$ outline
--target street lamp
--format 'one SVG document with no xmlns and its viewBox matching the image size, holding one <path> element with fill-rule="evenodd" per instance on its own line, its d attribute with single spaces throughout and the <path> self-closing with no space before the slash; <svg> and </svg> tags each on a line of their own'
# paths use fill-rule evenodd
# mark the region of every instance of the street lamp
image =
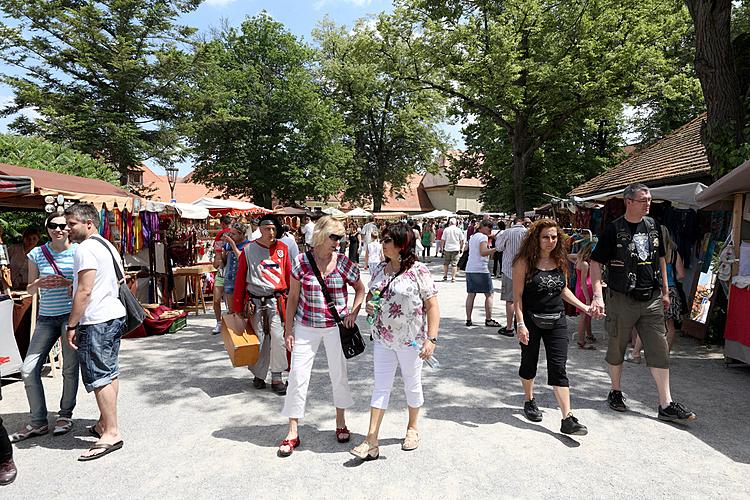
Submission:
<svg viewBox="0 0 750 500">
<path fill-rule="evenodd" d="M 170 202 L 176 202 L 174 195 L 174 189 L 176 184 L 178 172 L 178 168 L 171 164 L 165 168 L 168 182 L 170 189 Z"/>
</svg>

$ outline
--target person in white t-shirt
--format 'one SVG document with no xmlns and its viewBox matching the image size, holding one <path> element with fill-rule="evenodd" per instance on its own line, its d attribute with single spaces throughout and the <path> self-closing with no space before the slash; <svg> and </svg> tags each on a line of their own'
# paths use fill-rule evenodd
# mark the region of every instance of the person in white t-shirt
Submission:
<svg viewBox="0 0 750 500">
<path fill-rule="evenodd" d="M 444 271 L 443 281 L 447 281 L 449 269 L 452 268 L 451 273 L 451 282 L 455 282 L 455 278 L 457 274 L 458 268 L 459 253 L 463 250 L 465 239 L 463 231 L 457 227 L 455 218 L 450 218 L 448 227 L 445 228 L 442 234 L 442 243 L 444 263 L 443 267 Z"/>
<path fill-rule="evenodd" d="M 497 249 L 488 247 L 488 238 L 494 223 L 490 220 L 483 220 L 479 223 L 479 227 L 469 240 L 469 253 L 465 271 L 466 275 L 467 296 L 466 303 L 466 326 L 472 326 L 472 314 L 476 293 L 483 293 L 485 297 L 485 326 L 497 327 L 501 325 L 491 317 L 493 304 L 493 285 L 488 266 L 489 258 Z"/>
<path fill-rule="evenodd" d="M 367 245 L 365 253 L 365 260 L 367 263 L 371 276 L 372 276 L 376 267 L 382 262 L 383 258 L 382 245 L 379 239 L 379 232 L 376 230 L 371 233 L 371 242 Z"/>
<path fill-rule="evenodd" d="M 123 442 L 119 430 L 117 418 L 117 401 L 119 389 L 119 374 L 118 357 L 121 337 L 126 333 L 126 310 L 119 298 L 119 284 L 117 271 L 124 275 L 117 250 L 97 232 L 100 222 L 99 212 L 93 205 L 80 203 L 65 209 L 65 214 L 70 241 L 80 243 L 74 256 L 73 302 L 66 329 L 68 343 L 78 354 L 82 379 L 87 392 L 94 392 L 100 416 L 95 425 L 90 428 L 92 434 L 98 436 L 97 442 L 79 457 L 79 461 L 95 460 L 122 448 Z"/>
<path fill-rule="evenodd" d="M 303 219 L 304 224 L 301 230 L 304 237 L 305 246 L 308 251 L 312 249 L 313 235 L 315 225 L 309 216 L 305 216 Z"/>
</svg>

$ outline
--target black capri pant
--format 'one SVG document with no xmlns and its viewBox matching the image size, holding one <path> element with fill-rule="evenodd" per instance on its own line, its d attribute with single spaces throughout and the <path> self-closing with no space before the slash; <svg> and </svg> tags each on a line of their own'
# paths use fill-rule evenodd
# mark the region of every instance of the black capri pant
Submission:
<svg viewBox="0 0 750 500">
<path fill-rule="evenodd" d="M 540 342 L 544 342 L 547 362 L 548 384 L 552 386 L 569 387 L 569 382 L 566 371 L 566 366 L 569 341 L 567 327 L 567 321 L 564 314 L 553 329 L 540 329 L 534 324 L 530 312 L 524 310 L 524 323 L 529 332 L 529 338 L 528 345 L 521 344 L 521 364 L 519 370 L 519 376 L 523 379 L 530 380 L 536 377 L 539 356 Z"/>
</svg>

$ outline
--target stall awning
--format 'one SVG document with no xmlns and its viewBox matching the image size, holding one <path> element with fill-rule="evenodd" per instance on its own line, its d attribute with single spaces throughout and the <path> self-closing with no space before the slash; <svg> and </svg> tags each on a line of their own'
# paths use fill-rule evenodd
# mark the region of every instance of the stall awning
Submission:
<svg viewBox="0 0 750 500">
<path fill-rule="evenodd" d="M 205 220 L 210 216 L 209 210 L 207 208 L 185 203 L 178 203 L 174 202 L 170 203 L 151 201 L 147 201 L 143 210 L 150 212 L 162 213 L 163 212 L 170 212 L 178 214 L 182 219 Z"/>
<path fill-rule="evenodd" d="M 250 216 L 264 215 L 272 212 L 262 207 L 256 205 L 252 203 L 239 201 L 203 197 L 193 202 L 193 205 L 206 208 L 212 217 L 219 217 L 224 215 L 239 216 L 243 215 Z"/>
<path fill-rule="evenodd" d="M 29 194 L 33 193 L 34 187 L 33 179 L 30 177 L 0 175 L 0 193 L 23 194 Z"/>
<path fill-rule="evenodd" d="M 371 213 L 359 207 L 345 213 L 346 218 L 347 217 L 352 217 L 357 218 L 368 217 L 372 215 Z"/>
<path fill-rule="evenodd" d="M 373 217 L 377 219 L 399 219 L 406 218 L 408 214 L 404 212 L 373 212 Z"/>
<path fill-rule="evenodd" d="M 650 192 L 654 200 L 670 201 L 675 207 L 690 208 L 698 209 L 700 206 L 697 201 L 697 196 L 707 188 L 706 185 L 699 182 L 650 188 Z M 571 196 L 571 199 L 578 203 L 586 201 L 605 201 L 611 198 L 622 197 L 623 193 L 622 189 L 584 197 Z"/>
<path fill-rule="evenodd" d="M 16 192 L 0 190 L 0 206 L 20 208 L 43 209 L 45 205 L 44 196 L 61 194 L 68 200 L 91 203 L 100 208 L 105 202 L 110 209 L 116 202 L 120 209 L 132 209 L 132 196 L 123 189 L 99 179 L 86 178 L 59 173 L 4 164 L 0 164 L 0 176 L 6 178 L 30 178 L 31 187 Z"/>
<path fill-rule="evenodd" d="M 433 211 L 413 216 L 412 218 L 417 219 L 429 219 L 444 218 L 455 217 L 456 214 L 447 210 L 433 210 Z"/>
<path fill-rule="evenodd" d="M 695 198 L 701 207 L 707 206 L 713 203 L 724 199 L 736 193 L 741 193 L 750 192 L 750 160 L 748 160 L 725 175 L 713 183 Z"/>
</svg>

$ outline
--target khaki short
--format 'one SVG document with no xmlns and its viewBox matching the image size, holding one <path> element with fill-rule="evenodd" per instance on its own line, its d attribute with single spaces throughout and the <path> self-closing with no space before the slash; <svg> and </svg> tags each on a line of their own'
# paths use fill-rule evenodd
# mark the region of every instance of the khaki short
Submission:
<svg viewBox="0 0 750 500">
<path fill-rule="evenodd" d="M 608 347 L 605 359 L 611 365 L 619 365 L 623 363 L 624 357 L 633 327 L 635 327 L 643 343 L 647 365 L 653 368 L 669 368 L 669 354 L 666 333 L 664 310 L 659 291 L 655 289 L 654 296 L 650 301 L 639 302 L 623 293 L 611 291 L 607 293 L 605 328 L 608 334 Z"/>
<path fill-rule="evenodd" d="M 512 279 L 503 274 L 502 277 L 501 300 L 508 302 L 513 302 L 513 286 Z"/>
<path fill-rule="evenodd" d="M 457 266 L 459 257 L 458 258 L 459 252 L 457 251 L 444 251 L 444 265 L 449 266 L 453 266 L 454 268 Z"/>
</svg>

